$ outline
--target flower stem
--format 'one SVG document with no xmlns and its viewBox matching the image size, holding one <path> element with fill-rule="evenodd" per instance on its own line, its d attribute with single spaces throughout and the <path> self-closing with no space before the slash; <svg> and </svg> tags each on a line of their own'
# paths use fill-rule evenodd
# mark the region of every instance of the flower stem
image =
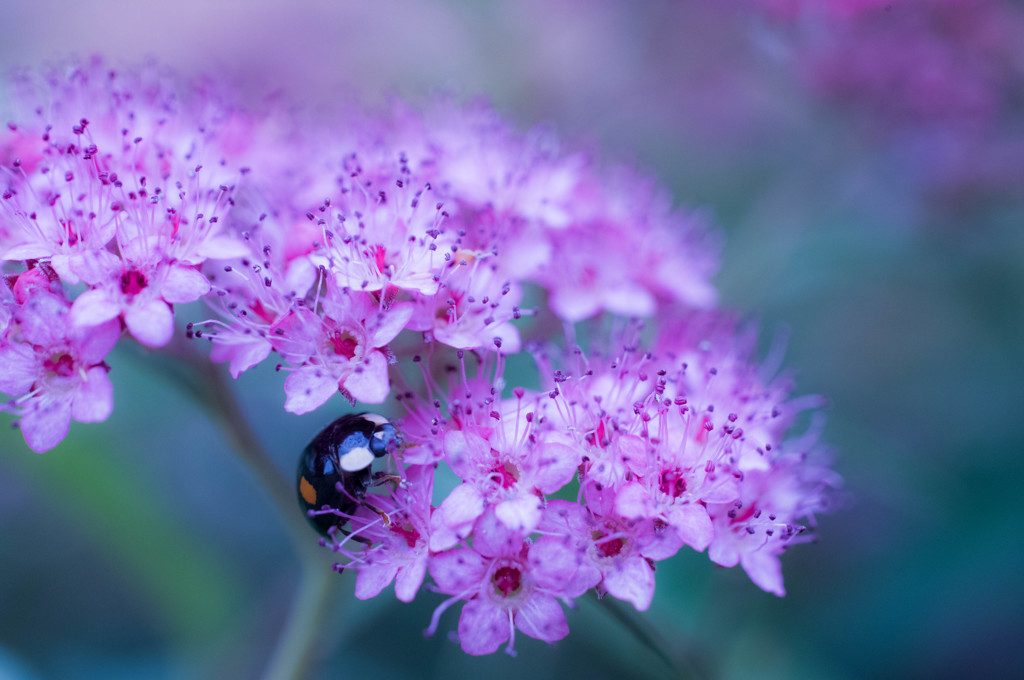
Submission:
<svg viewBox="0 0 1024 680">
<path fill-rule="evenodd" d="M 607 613 L 624 627 L 641 643 L 653 652 L 657 657 L 663 661 L 672 672 L 672 677 L 699 680 L 703 677 L 697 670 L 694 664 L 687 659 L 670 654 L 664 640 L 653 628 L 649 623 L 636 616 L 616 599 L 607 596 L 599 598 L 595 596 L 596 603 Z"/>
<path fill-rule="evenodd" d="M 251 427 L 220 367 L 212 364 L 189 346 L 180 343 L 169 346 L 162 355 L 149 355 L 155 365 L 175 383 L 200 401 L 225 434 L 234 452 L 254 473 L 275 506 L 302 565 L 300 584 L 286 621 L 262 676 L 263 680 L 299 680 L 305 676 L 317 635 L 323 628 L 322 624 L 337 580 L 323 551 L 319 550 L 313 532 L 301 516 L 293 487 L 274 462 Z M 180 370 L 182 363 L 190 369 L 186 373 Z"/>
<path fill-rule="evenodd" d="M 308 666 L 317 634 L 324 629 L 322 625 L 332 600 L 333 585 L 337 583 L 337 576 L 322 564 L 306 563 L 304 567 L 300 587 L 272 655 L 263 675 L 263 680 L 298 680 L 303 677 Z"/>
<path fill-rule="evenodd" d="M 252 468 L 278 508 L 296 550 L 302 561 L 302 576 L 297 594 L 263 676 L 263 680 L 298 680 L 304 676 L 317 634 L 323 629 L 322 622 L 327 611 L 336 577 L 320 551 L 309 527 L 301 517 L 293 488 L 281 474 L 252 430 L 219 367 L 199 366 L 209 388 L 209 394 L 222 425 L 239 457 Z"/>
<path fill-rule="evenodd" d="M 216 420 L 223 430 L 237 456 L 251 468 L 277 508 L 288 534 L 303 561 L 323 567 L 323 561 L 312 531 L 301 515 L 293 486 L 274 463 L 259 438 L 251 428 L 220 368 L 207 363 L 194 366 L 196 375 L 202 379 L 202 384 L 205 389 L 202 396 L 210 412 L 216 415 Z"/>
</svg>

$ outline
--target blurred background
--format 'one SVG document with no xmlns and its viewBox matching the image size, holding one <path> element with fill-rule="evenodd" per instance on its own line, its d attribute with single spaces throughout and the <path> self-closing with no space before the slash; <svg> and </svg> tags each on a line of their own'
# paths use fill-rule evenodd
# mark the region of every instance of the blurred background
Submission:
<svg viewBox="0 0 1024 680">
<path fill-rule="evenodd" d="M 312 106 L 341 99 L 375 104 L 394 94 L 419 100 L 440 89 L 464 98 L 484 96 L 519 126 L 551 125 L 569 145 L 593 149 L 608 161 L 638 164 L 658 175 L 679 205 L 704 208 L 727 237 L 718 283 L 724 302 L 762 320 L 766 346 L 778 332 L 789 333 L 787 361 L 802 392 L 830 398 L 825 436 L 847 485 L 841 510 L 820 518 L 818 543 L 796 547 L 782 558 L 788 596 L 763 594 L 739 569 L 723 570 L 690 551 L 660 564 L 654 605 L 643 617 L 672 650 L 708 678 L 1024 677 L 1020 636 L 1024 626 L 1024 531 L 1018 514 L 1024 469 L 1024 12 L 1018 3 L 998 0 L 790 1 L 424 0 L 178 0 L 174 2 L 5 0 L 0 28 L 0 67 L 31 66 L 98 52 L 129 64 L 152 56 L 186 74 L 221 74 Z M 253 677 L 262 669 L 298 582 L 299 564 L 264 492 L 201 409 L 136 355 L 122 351 L 110 357 L 117 409 L 104 425 L 73 425 L 68 441 L 44 456 L 31 454 L 16 431 L 0 431 L 0 679 Z M 591 600 L 569 613 L 570 637 L 554 646 L 517 637 L 518 657 L 467 658 L 446 636 L 458 618 L 449 612 L 435 638 L 421 636 L 441 596 L 423 592 L 408 606 L 388 595 L 359 603 L 345 574 L 318 646 L 317 677 L 486 677 L 670 678 L 670 671 Z M 282 377 L 266 366 L 243 375 L 234 387 L 281 469 L 291 476 L 298 452 L 343 403 L 300 418 L 283 412 Z"/>
</svg>

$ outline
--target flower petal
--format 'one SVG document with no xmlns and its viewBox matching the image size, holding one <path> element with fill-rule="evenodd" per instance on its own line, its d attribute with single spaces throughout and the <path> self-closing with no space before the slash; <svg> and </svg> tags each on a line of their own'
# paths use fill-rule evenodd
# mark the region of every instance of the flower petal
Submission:
<svg viewBox="0 0 1024 680">
<path fill-rule="evenodd" d="M 498 509 L 491 505 L 478 520 L 473 527 L 473 548 L 486 557 L 493 557 L 513 555 L 519 553 L 523 545 L 523 539 L 527 531 L 517 527 L 510 527 L 501 520 L 498 513 Z M 518 512 L 513 512 L 513 516 L 517 516 Z M 537 512 L 538 518 L 540 513 L 538 508 Z M 539 499 L 533 498 L 539 503 Z M 508 505 L 514 505 L 513 501 Z"/>
<path fill-rule="evenodd" d="M 627 518 L 634 519 L 654 517 L 658 514 L 658 507 L 645 488 L 637 482 L 632 482 L 625 485 L 616 496 L 615 505 L 618 513 Z"/>
<path fill-rule="evenodd" d="M 435 555 L 429 562 L 429 571 L 440 592 L 457 595 L 476 588 L 483 578 L 486 569 L 483 558 L 476 552 L 465 547 Z"/>
<path fill-rule="evenodd" d="M 683 541 L 699 552 L 707 548 L 714 536 L 714 528 L 709 516 L 705 507 L 695 503 L 686 503 L 672 508 L 667 514 L 668 522 L 675 527 Z"/>
<path fill-rule="evenodd" d="M 550 442 L 540 446 L 529 460 L 529 468 L 532 473 L 531 480 L 537 490 L 545 494 L 555 493 L 573 478 L 582 459 L 582 452 L 580 448 Z"/>
<path fill-rule="evenodd" d="M 369 343 L 373 347 L 382 347 L 395 338 L 406 326 L 413 312 L 413 305 L 408 301 L 394 304 L 384 312 L 380 324 L 374 331 Z"/>
<path fill-rule="evenodd" d="M 151 298 L 147 300 L 137 299 L 127 310 L 125 314 L 125 323 L 132 335 L 141 343 L 149 347 L 161 347 L 167 344 L 173 336 L 174 324 L 174 318 L 172 310 L 166 302 L 159 298 Z"/>
<path fill-rule="evenodd" d="M 483 497 L 475 487 L 465 483 L 456 487 L 434 512 L 431 516 L 430 550 L 437 551 L 452 547 L 459 539 L 468 534 L 474 522 L 483 513 L 484 507 Z"/>
<path fill-rule="evenodd" d="M 569 597 L 578 597 L 601 581 L 602 575 L 581 550 L 576 547 L 568 536 L 543 535 L 530 546 L 528 558 L 531 572 L 540 587 L 559 592 Z"/>
<path fill-rule="evenodd" d="M 71 417 L 71 407 L 70 400 L 62 399 L 46 405 L 27 409 L 20 421 L 20 428 L 27 444 L 35 452 L 42 453 L 51 449 L 61 442 L 68 434 Z"/>
<path fill-rule="evenodd" d="M 355 586 L 355 596 L 362 600 L 370 599 L 377 596 L 395 578 L 399 568 L 392 563 L 382 562 L 374 563 L 370 562 L 359 569 Z"/>
<path fill-rule="evenodd" d="M 322 405 L 338 391 L 337 379 L 327 371 L 317 366 L 305 366 L 292 372 L 286 380 L 284 387 L 287 397 L 284 407 L 286 411 L 300 415 L 314 410 Z"/>
<path fill-rule="evenodd" d="M 271 344 L 263 337 L 257 334 L 234 334 L 230 336 L 226 333 L 218 336 L 211 349 L 211 360 L 215 362 L 229 361 L 229 372 L 235 380 L 245 371 L 260 363 L 268 357 L 272 349 Z"/>
<path fill-rule="evenodd" d="M 77 422 L 101 422 L 109 418 L 113 408 L 113 388 L 105 369 L 97 366 L 90 369 L 72 401 L 71 415 Z"/>
<path fill-rule="evenodd" d="M 166 301 L 173 304 L 193 302 L 211 290 L 211 284 L 204 275 L 192 267 L 180 266 L 170 266 L 167 271 L 166 277 L 160 287 L 160 295 Z"/>
<path fill-rule="evenodd" d="M 781 565 L 778 557 L 765 550 L 758 550 L 744 554 L 741 558 L 741 565 L 754 583 L 763 590 L 781 597 L 785 596 L 785 590 L 781 570 Z"/>
<path fill-rule="evenodd" d="M 495 514 L 498 520 L 507 528 L 514 531 L 528 532 L 533 530 L 539 522 L 541 517 L 541 499 L 531 493 L 523 493 L 510 499 L 500 502 L 495 508 Z"/>
<path fill-rule="evenodd" d="M 381 352 L 373 351 L 368 354 L 363 363 L 357 366 L 343 381 L 343 386 L 357 401 L 373 404 L 381 403 L 386 400 L 390 392 L 390 385 L 387 373 L 387 360 Z"/>
<path fill-rule="evenodd" d="M 412 602 L 424 579 L 426 573 L 428 561 L 428 556 L 425 550 L 415 561 L 399 570 L 395 580 L 395 588 L 396 596 L 400 601 L 407 602 Z"/>
<path fill-rule="evenodd" d="M 121 306 L 111 298 L 105 290 L 98 288 L 86 291 L 77 297 L 71 307 L 70 321 L 73 326 L 80 327 L 90 327 L 117 318 L 121 312 Z"/>
<path fill-rule="evenodd" d="M 103 360 L 115 346 L 121 335 L 121 323 L 114 318 L 103 323 L 84 329 L 72 330 L 73 342 L 76 347 L 80 361 L 89 366 L 97 364 Z"/>
<path fill-rule="evenodd" d="M 514 619 L 516 627 L 528 636 L 548 642 L 552 642 L 564 638 L 569 632 L 568 625 L 562 608 L 554 598 L 546 595 L 534 594 L 516 613 Z"/>
<path fill-rule="evenodd" d="M 509 638 L 512 625 L 505 609 L 497 607 L 484 599 L 475 599 L 466 603 L 463 608 L 458 627 L 459 640 L 463 650 L 470 655 L 481 655 L 493 653 Z"/>
<path fill-rule="evenodd" d="M 655 587 L 655 581 L 654 572 L 647 561 L 640 556 L 623 559 L 615 568 L 605 571 L 603 585 L 611 595 L 619 599 L 632 603 L 638 611 L 644 611 L 650 607 Z"/>
<path fill-rule="evenodd" d="M 29 391 L 36 379 L 37 364 L 34 350 L 28 344 L 21 343 L 7 346 L 0 346 L 0 391 L 15 396 L 21 396 Z"/>
</svg>

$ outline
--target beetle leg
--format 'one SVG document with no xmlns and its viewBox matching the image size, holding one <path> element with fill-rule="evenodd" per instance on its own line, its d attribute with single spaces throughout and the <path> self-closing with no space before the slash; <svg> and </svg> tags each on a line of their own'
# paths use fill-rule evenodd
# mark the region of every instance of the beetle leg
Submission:
<svg viewBox="0 0 1024 680">
<path fill-rule="evenodd" d="M 389 482 L 399 486 L 402 484 L 402 478 L 398 476 L 382 472 L 374 474 L 373 486 L 378 486 Z"/>
</svg>

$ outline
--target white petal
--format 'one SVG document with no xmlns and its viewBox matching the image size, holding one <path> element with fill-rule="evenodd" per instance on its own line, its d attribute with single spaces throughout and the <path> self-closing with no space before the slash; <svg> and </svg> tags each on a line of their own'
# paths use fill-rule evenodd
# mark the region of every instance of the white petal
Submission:
<svg viewBox="0 0 1024 680">
<path fill-rule="evenodd" d="M 73 400 L 71 414 L 74 419 L 79 422 L 101 422 L 109 418 L 113 408 L 113 388 L 105 369 L 100 367 L 95 367 L 87 372 L 87 380 L 83 382 Z"/>
<path fill-rule="evenodd" d="M 343 380 L 343 386 L 357 401 L 375 404 L 384 402 L 391 391 L 387 371 L 387 361 L 382 353 L 377 351 L 371 351 L 360 366 L 360 370 L 354 371 Z"/>
<path fill-rule="evenodd" d="M 285 380 L 285 390 L 287 397 L 285 404 L 285 411 L 300 415 L 314 410 L 323 404 L 338 391 L 338 383 L 336 378 L 330 373 L 317 366 L 306 366 L 295 371 Z"/>
<path fill-rule="evenodd" d="M 147 300 L 138 300 L 130 306 L 125 314 L 125 322 L 132 335 L 144 345 L 151 347 L 160 347 L 165 345 L 172 339 L 174 327 L 174 317 L 169 305 L 160 298 L 151 298 Z"/>
<path fill-rule="evenodd" d="M 166 277 L 160 288 L 160 293 L 164 300 L 172 304 L 193 302 L 210 291 L 211 285 L 204 275 L 192 267 L 173 266 L 168 269 Z"/>
</svg>

